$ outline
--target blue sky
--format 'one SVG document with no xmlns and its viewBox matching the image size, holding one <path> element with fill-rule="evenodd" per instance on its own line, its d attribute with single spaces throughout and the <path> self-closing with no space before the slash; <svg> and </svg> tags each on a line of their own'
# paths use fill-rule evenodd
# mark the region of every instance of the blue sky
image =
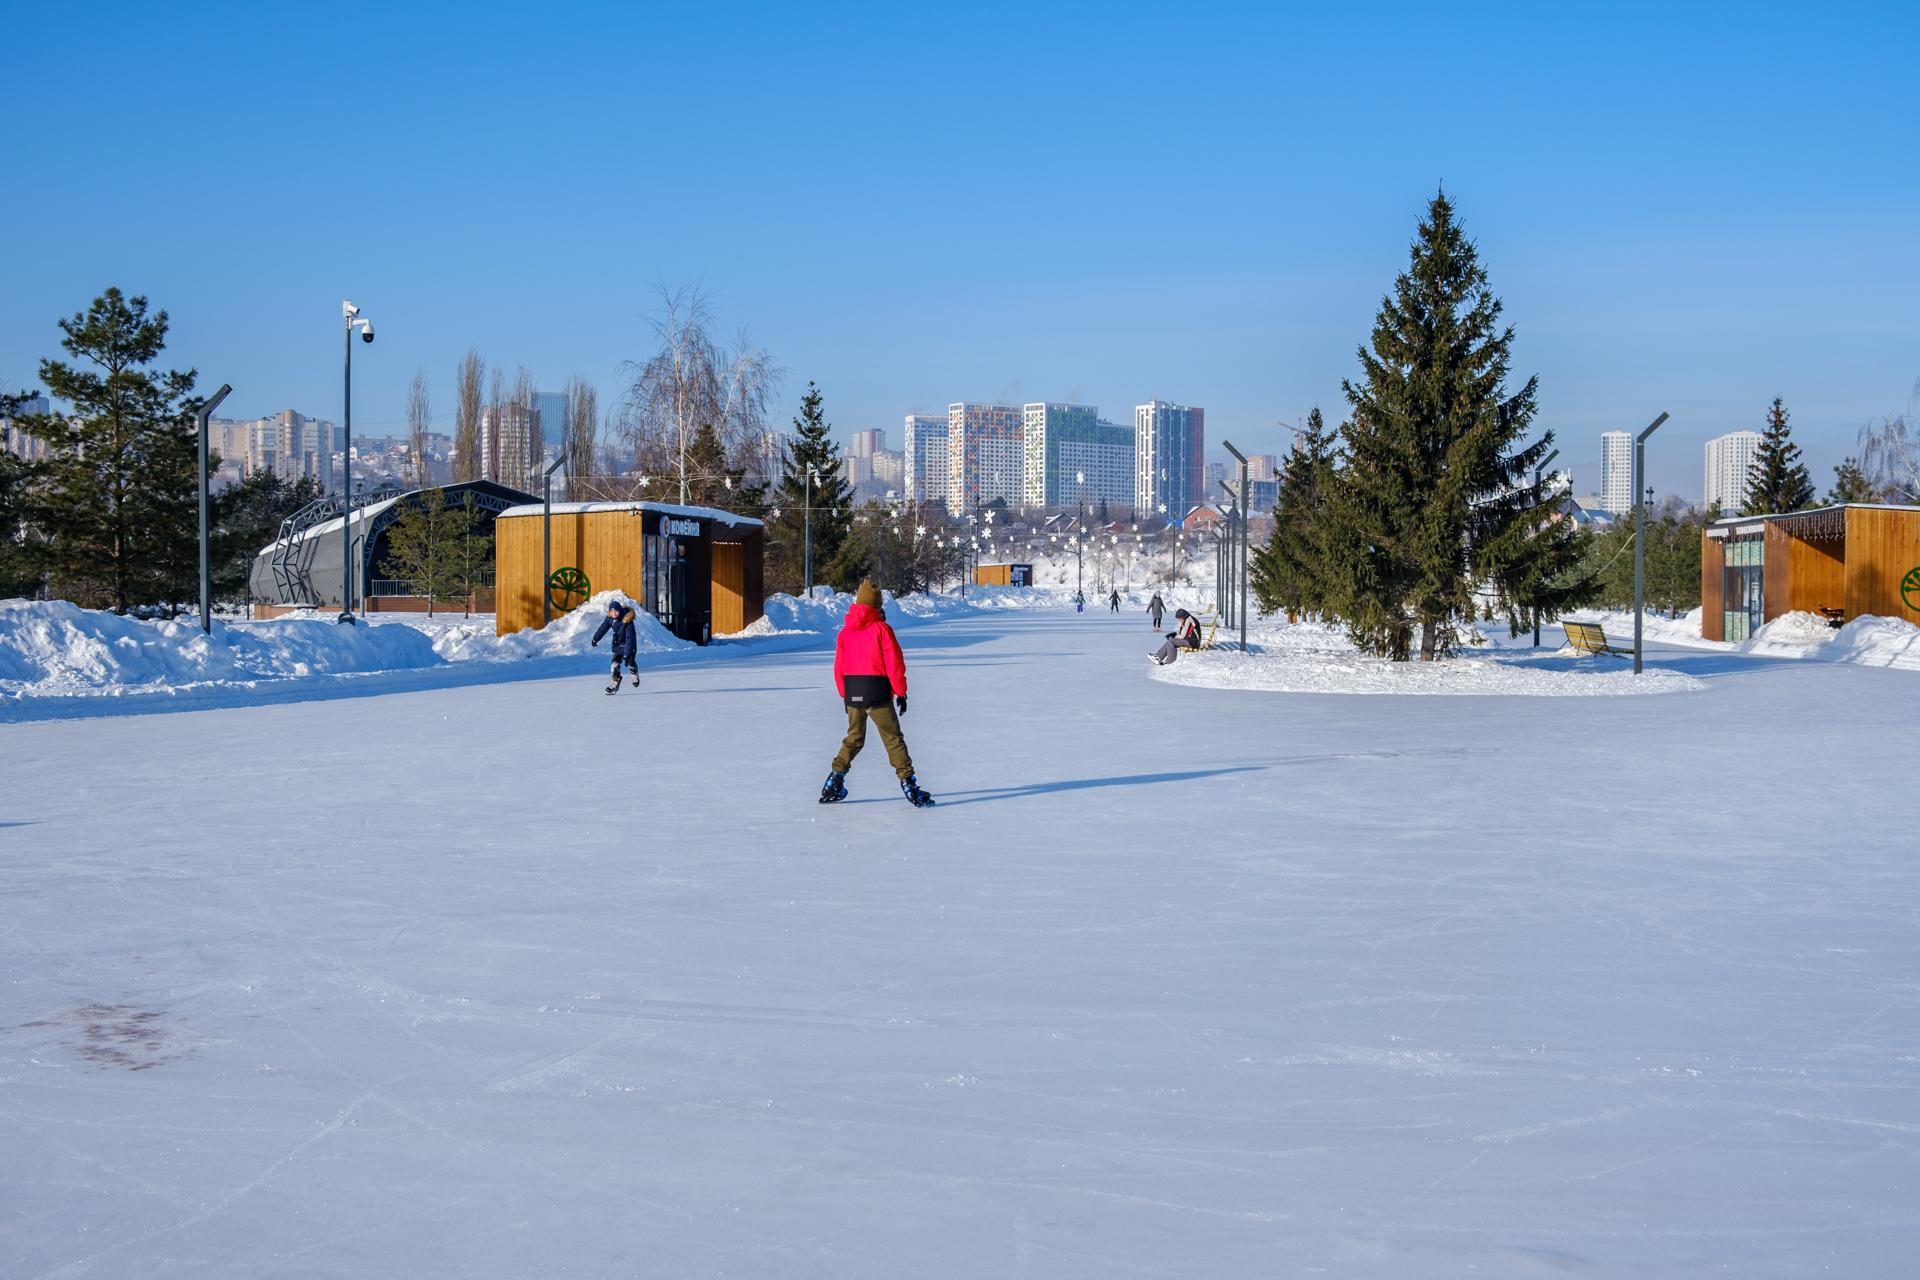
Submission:
<svg viewBox="0 0 1920 1280">
<path fill-rule="evenodd" d="M 1517 330 L 1516 371 L 1540 374 L 1542 417 L 1590 487 L 1602 432 L 1672 413 L 1651 454 L 1660 489 L 1698 496 L 1701 440 L 1760 422 L 1769 400 L 1783 395 L 1822 490 L 1864 421 L 1905 408 L 1920 372 L 1920 196 L 1913 86 L 1920 6 L 995 6 L 316 6 L 289 18 L 272 6 L 36 6 L 11 12 L 0 383 L 23 388 L 58 341 L 54 323 L 110 284 L 146 294 L 173 316 L 172 362 L 235 385 L 230 411 L 339 414 L 338 301 L 350 296 L 378 321 L 379 342 L 355 352 L 356 431 L 397 431 L 414 368 L 427 368 L 440 422 L 451 420 L 453 366 L 469 345 L 554 387 L 578 371 L 615 397 L 622 360 L 644 354 L 655 281 L 701 283 L 728 331 L 744 324 L 786 371 L 781 421 L 813 378 L 840 433 L 881 426 L 897 448 L 901 415 L 963 398 L 1092 402 L 1118 421 L 1153 396 L 1206 406 L 1210 438 L 1275 452 L 1313 404 L 1340 418 L 1341 389 L 1430 194 L 1444 181 Z"/>
</svg>

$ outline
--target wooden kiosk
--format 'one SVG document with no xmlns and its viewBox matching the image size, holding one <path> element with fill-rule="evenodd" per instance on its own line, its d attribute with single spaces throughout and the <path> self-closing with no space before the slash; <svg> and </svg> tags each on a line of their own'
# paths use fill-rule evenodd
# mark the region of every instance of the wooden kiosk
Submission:
<svg viewBox="0 0 1920 1280">
<path fill-rule="evenodd" d="M 973 575 L 973 585 L 993 585 L 1026 587 L 1032 585 L 1032 565 L 1019 563 L 976 564 Z"/>
<path fill-rule="evenodd" d="M 645 502 L 555 503 L 550 510 L 541 504 L 522 505 L 503 512 L 496 521 L 496 631 L 500 634 L 539 627 L 585 602 L 592 594 L 616 589 L 678 637 L 705 645 L 713 636 L 739 632 L 763 615 L 764 528 L 761 521 L 716 509 Z M 543 572 L 549 535 L 551 574 Z"/>
<path fill-rule="evenodd" d="M 1795 610 L 1821 614 L 1837 625 L 1863 615 L 1878 615 L 1920 624 L 1920 506 L 1849 504 L 1791 513 L 1721 520 L 1702 532 L 1702 631 L 1704 639 L 1739 641 L 1781 615 Z"/>
</svg>

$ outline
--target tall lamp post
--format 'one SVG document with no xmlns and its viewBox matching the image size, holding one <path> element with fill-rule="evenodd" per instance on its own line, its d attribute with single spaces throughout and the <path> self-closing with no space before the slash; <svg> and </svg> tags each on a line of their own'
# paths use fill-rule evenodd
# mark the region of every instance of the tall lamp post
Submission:
<svg viewBox="0 0 1920 1280">
<path fill-rule="evenodd" d="M 231 385 L 223 384 L 196 412 L 198 443 L 198 504 L 199 610 L 203 633 L 210 633 L 210 544 L 209 521 L 210 495 L 208 423 L 213 412 L 231 392 Z"/>
<path fill-rule="evenodd" d="M 374 339 L 373 321 L 360 316 L 360 309 L 350 301 L 343 301 L 343 444 L 342 455 L 343 477 L 342 508 L 342 610 L 337 622 L 353 624 L 354 575 L 352 569 L 351 515 L 353 488 L 351 430 L 351 346 L 354 330 L 359 327 L 364 342 L 371 343 Z"/>
<path fill-rule="evenodd" d="M 1668 418 L 1668 413 L 1663 412 L 1635 438 L 1632 462 L 1632 485 L 1635 498 L 1634 575 L 1634 672 L 1640 674 L 1643 668 L 1644 560 L 1644 537 L 1646 500 L 1642 495 L 1645 472 L 1645 445 L 1647 440 Z"/>
<path fill-rule="evenodd" d="M 542 579 L 543 625 L 551 620 L 551 578 L 553 570 L 551 564 L 551 479 L 554 472 L 567 462 L 565 450 L 546 468 L 543 475 L 543 575 Z"/>
<path fill-rule="evenodd" d="M 1085 530 L 1084 472 L 1080 471 L 1076 473 L 1077 497 L 1077 514 L 1075 534 L 1076 560 L 1076 595 L 1083 595 L 1084 587 L 1083 545 Z"/>
<path fill-rule="evenodd" d="M 816 478 L 816 468 L 809 464 L 807 471 L 806 501 L 803 510 L 804 547 L 803 562 L 804 597 L 811 598 L 812 583 L 811 526 L 812 491 Z"/>
<path fill-rule="evenodd" d="M 1245 520 L 1244 503 L 1240 494 L 1223 480 L 1219 485 L 1233 503 L 1226 512 L 1227 524 L 1222 536 L 1220 564 L 1225 570 L 1225 577 L 1220 577 L 1220 568 L 1216 569 L 1216 602 L 1220 607 L 1224 622 L 1230 627 L 1236 623 L 1235 601 L 1233 590 L 1236 571 L 1235 559 L 1238 542 L 1235 522 Z"/>
<path fill-rule="evenodd" d="M 1551 462 L 1560 455 L 1557 449 L 1549 453 L 1534 470 L 1534 481 L 1536 488 L 1540 485 L 1543 476 Z M 1541 627 L 1537 612 L 1533 633 L 1533 647 L 1539 647 Z"/>
<path fill-rule="evenodd" d="M 1238 473 L 1240 504 L 1240 538 L 1238 551 L 1239 571 L 1239 592 L 1238 613 L 1241 652 L 1247 653 L 1247 627 L 1249 547 L 1248 518 L 1251 512 L 1248 458 L 1229 442 L 1222 439 L 1223 446 L 1239 463 Z"/>
</svg>

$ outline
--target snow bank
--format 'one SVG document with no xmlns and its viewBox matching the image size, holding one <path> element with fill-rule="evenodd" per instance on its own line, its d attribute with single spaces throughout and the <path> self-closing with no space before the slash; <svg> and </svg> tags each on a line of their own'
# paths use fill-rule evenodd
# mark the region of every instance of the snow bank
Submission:
<svg viewBox="0 0 1920 1280">
<path fill-rule="evenodd" d="M 1649 670 L 1636 677 L 1616 659 L 1585 658 L 1562 651 L 1521 652 L 1487 648 L 1432 662 L 1393 663 L 1359 652 L 1336 627 L 1304 621 L 1293 626 L 1263 626 L 1249 633 L 1257 652 L 1211 651 L 1183 654 L 1171 665 L 1154 669 L 1155 678 L 1183 686 L 1268 692 L 1367 695 L 1576 697 L 1625 696 L 1695 691 L 1706 686 L 1695 678 L 1669 670 Z"/>
<path fill-rule="evenodd" d="M 1920 628 L 1904 620 L 1865 614 L 1835 630 L 1816 614 L 1792 611 L 1763 626 L 1748 639 L 1732 646 L 1735 652 L 1759 656 L 1792 658 L 1920 670 Z"/>
<path fill-rule="evenodd" d="M 271 682 L 422 670 L 456 663 L 505 662 L 582 654 L 611 594 L 603 593 L 541 630 L 495 637 L 490 620 L 385 615 L 375 624 L 339 625 L 330 614 L 302 613 L 264 622 L 214 622 L 211 633 L 203 633 L 194 620 L 146 621 L 80 608 L 64 601 L 0 600 L 0 699 L 143 694 L 250 688 Z M 644 613 L 636 622 L 639 651 L 649 654 L 688 647 Z"/>
</svg>

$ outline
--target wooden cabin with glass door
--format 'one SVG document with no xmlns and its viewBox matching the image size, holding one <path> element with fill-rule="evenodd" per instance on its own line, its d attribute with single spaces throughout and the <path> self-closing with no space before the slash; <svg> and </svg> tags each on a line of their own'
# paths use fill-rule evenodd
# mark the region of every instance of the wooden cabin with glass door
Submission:
<svg viewBox="0 0 1920 1280">
<path fill-rule="evenodd" d="M 1799 611 L 1820 614 L 1837 626 L 1863 615 L 1894 617 L 1920 625 L 1920 507 L 1872 504 L 1848 504 L 1798 512 L 1721 520 L 1702 532 L 1702 634 L 1705 639 L 1739 642 L 1782 614 Z"/>
<path fill-rule="evenodd" d="M 498 635 L 539 626 L 574 609 L 598 593 L 614 589 L 677 636 L 704 646 L 714 636 L 739 632 L 764 614 L 764 527 L 759 520 L 716 509 L 644 502 L 555 503 L 550 510 L 551 556 L 547 556 L 548 507 L 531 503 L 504 511 L 496 522 L 496 628 Z"/>
</svg>

